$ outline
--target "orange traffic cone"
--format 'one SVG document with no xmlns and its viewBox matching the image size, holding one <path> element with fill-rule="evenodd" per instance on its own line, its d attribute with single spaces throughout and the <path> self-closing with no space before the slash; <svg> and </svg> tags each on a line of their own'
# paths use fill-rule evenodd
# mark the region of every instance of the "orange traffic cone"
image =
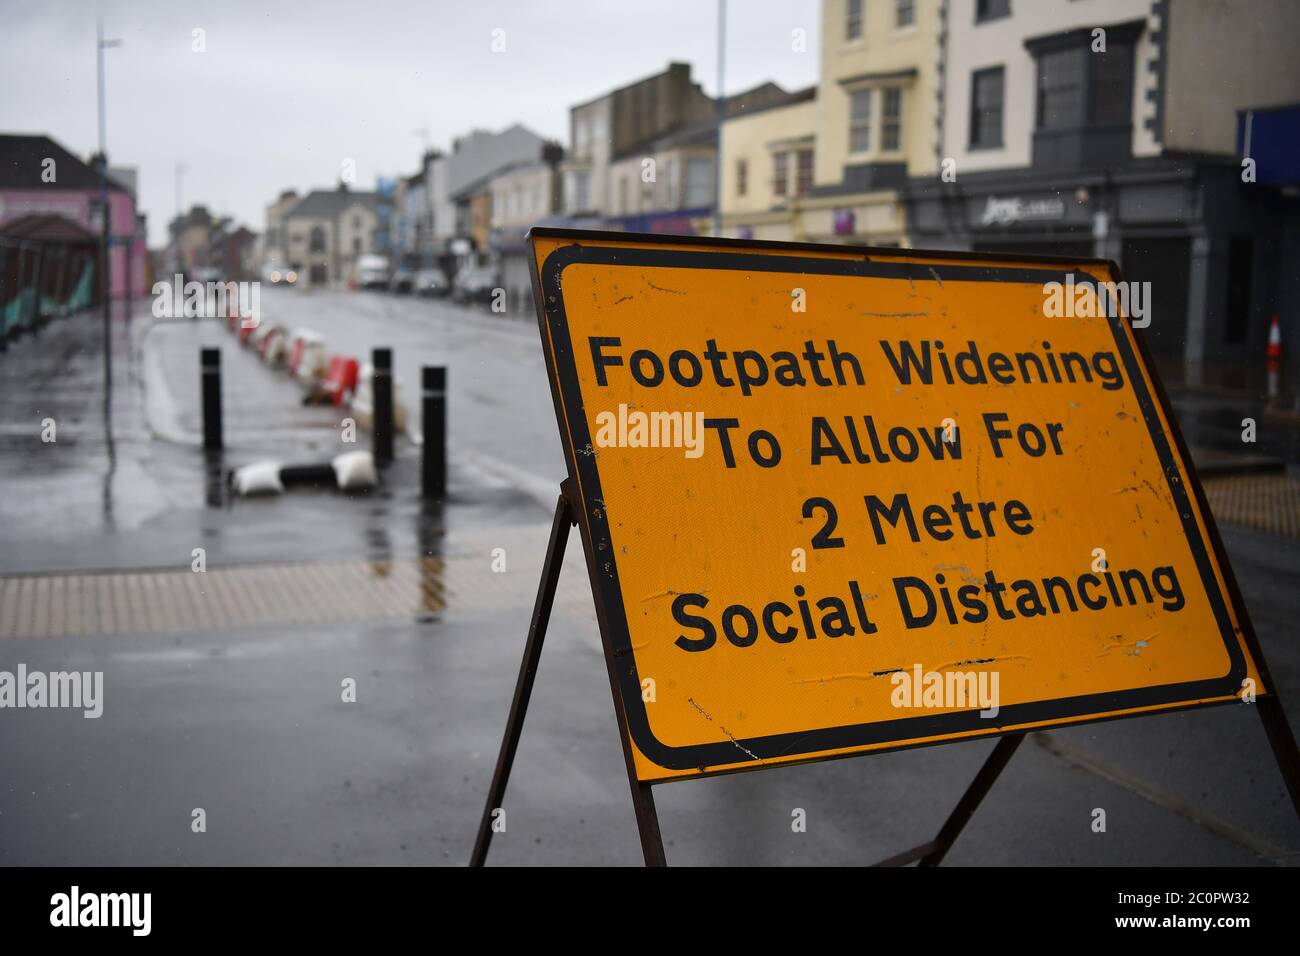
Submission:
<svg viewBox="0 0 1300 956">
<path fill-rule="evenodd" d="M 1282 348 L 1279 316 L 1275 313 L 1272 317 L 1266 352 L 1267 386 L 1267 394 L 1270 401 L 1278 398 L 1282 355 Z"/>
</svg>

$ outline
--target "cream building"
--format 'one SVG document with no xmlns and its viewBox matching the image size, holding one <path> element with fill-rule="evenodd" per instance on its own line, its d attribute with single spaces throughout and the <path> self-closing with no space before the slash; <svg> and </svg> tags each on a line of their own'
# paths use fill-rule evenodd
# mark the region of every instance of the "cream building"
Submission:
<svg viewBox="0 0 1300 956">
<path fill-rule="evenodd" d="M 714 168 L 715 138 L 711 127 L 696 127 L 652 141 L 633 154 L 611 162 L 608 171 L 609 191 L 605 211 L 609 217 L 629 217 L 665 211 L 684 211 L 706 216 L 711 215 L 716 180 Z"/>
<path fill-rule="evenodd" d="M 790 104 L 749 111 L 722 124 L 722 223 L 724 235 L 751 239 L 787 241 L 802 237 L 801 203 L 812 190 L 817 117 L 816 87 L 796 93 Z"/>
<path fill-rule="evenodd" d="M 352 278 L 358 257 L 374 251 L 376 233 L 379 222 L 377 210 L 378 198 L 375 193 L 354 191 L 341 184 L 334 190 L 317 190 L 310 192 L 285 213 L 283 222 L 287 235 L 287 265 L 298 273 L 300 284 L 303 288 L 337 286 Z"/>
<path fill-rule="evenodd" d="M 501 286 L 506 290 L 508 311 L 513 314 L 528 314 L 531 310 L 531 282 L 526 235 L 533 226 L 545 223 L 561 210 L 562 202 L 562 181 L 559 165 L 564 153 L 558 144 L 547 144 L 538 159 L 516 163 L 495 174 L 487 185 L 490 222 L 487 245 L 491 251 L 498 267 Z"/>
<path fill-rule="evenodd" d="M 728 120 L 724 127 L 723 208 L 725 233 L 730 236 L 889 245 L 907 245 L 906 223 L 898 192 L 909 176 L 923 175 L 936 169 L 936 110 L 942 49 L 942 0 L 823 0 L 821 66 L 815 96 L 792 105 Z"/>
</svg>

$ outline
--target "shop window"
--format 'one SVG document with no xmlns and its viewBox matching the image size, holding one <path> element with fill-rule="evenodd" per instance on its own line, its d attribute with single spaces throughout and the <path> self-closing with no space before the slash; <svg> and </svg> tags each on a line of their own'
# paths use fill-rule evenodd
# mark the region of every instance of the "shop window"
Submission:
<svg viewBox="0 0 1300 956">
<path fill-rule="evenodd" d="M 1224 343 L 1229 344 L 1240 344 L 1248 341 L 1250 325 L 1253 252 L 1253 241 L 1248 238 L 1232 238 L 1229 245 L 1227 280 L 1227 295 L 1224 330 Z"/>
<path fill-rule="evenodd" d="M 1003 144 L 1004 68 L 1000 66 L 976 71 L 972 74 L 971 89 L 970 149 L 1000 148 Z"/>
</svg>

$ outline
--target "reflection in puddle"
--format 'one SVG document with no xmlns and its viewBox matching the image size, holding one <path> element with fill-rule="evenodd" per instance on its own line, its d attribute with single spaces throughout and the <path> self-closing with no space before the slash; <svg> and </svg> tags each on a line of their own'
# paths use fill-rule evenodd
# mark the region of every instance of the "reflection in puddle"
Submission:
<svg viewBox="0 0 1300 956">
<path fill-rule="evenodd" d="M 419 583 L 420 605 L 417 611 L 416 620 L 421 623 L 438 622 L 440 613 L 446 607 L 445 580 L 445 567 L 442 555 L 443 535 L 443 510 L 440 502 L 424 502 L 417 517 L 417 545 L 419 549 L 420 579 Z"/>
</svg>

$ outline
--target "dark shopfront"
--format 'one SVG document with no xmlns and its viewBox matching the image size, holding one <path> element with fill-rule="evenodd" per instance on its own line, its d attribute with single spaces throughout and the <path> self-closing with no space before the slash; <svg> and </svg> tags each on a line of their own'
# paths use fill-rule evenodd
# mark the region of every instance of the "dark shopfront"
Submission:
<svg viewBox="0 0 1300 956">
<path fill-rule="evenodd" d="M 915 247 L 1027 254 L 1104 257 L 1118 261 L 1125 281 L 1150 282 L 1150 324 L 1145 334 L 1168 382 L 1263 388 L 1265 346 L 1281 278 L 1284 204 L 1276 188 L 1241 182 L 1240 168 L 1231 161 L 1161 159 L 1134 161 L 1115 171 L 1048 172 L 1023 169 L 967 174 L 951 184 L 928 178 L 912 180 L 905 192 L 909 234 Z"/>
</svg>

